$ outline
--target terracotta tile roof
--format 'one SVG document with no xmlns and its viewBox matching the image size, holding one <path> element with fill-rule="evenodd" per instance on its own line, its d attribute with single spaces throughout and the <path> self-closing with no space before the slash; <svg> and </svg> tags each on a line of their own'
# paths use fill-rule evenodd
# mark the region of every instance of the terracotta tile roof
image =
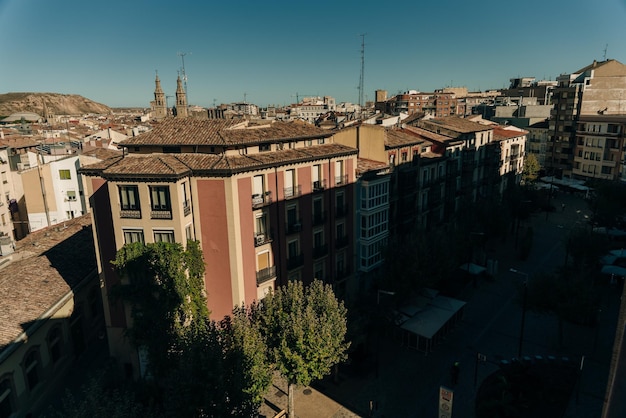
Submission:
<svg viewBox="0 0 626 418">
<path fill-rule="evenodd" d="M 528 132 L 524 130 L 516 130 L 518 129 L 513 130 L 504 128 L 499 126 L 493 127 L 494 137 L 494 141 L 500 141 L 513 138 L 521 137 L 528 134 Z"/>
<path fill-rule="evenodd" d="M 325 130 L 306 123 L 296 122 L 275 122 L 259 125 L 249 125 L 245 122 L 230 120 L 215 119 L 209 120 L 188 119 L 170 119 L 158 124 L 149 132 L 121 141 L 118 145 L 127 147 L 132 146 L 144 146 L 159 145 L 164 146 L 201 145 L 232 146 L 242 144 L 254 144 L 300 138 L 316 138 L 327 137 L 332 135 Z"/>
<path fill-rule="evenodd" d="M 404 128 L 406 131 L 413 132 L 431 141 L 440 142 L 457 141 L 457 139 L 444 135 L 438 134 L 434 132 L 414 126 L 408 126 Z"/>
<path fill-rule="evenodd" d="M 90 157 L 97 158 L 103 160 L 117 156 L 121 156 L 122 152 L 117 150 L 113 150 L 108 148 L 97 147 L 93 147 L 85 146 L 80 154 Z"/>
<path fill-rule="evenodd" d="M 0 261 L 10 258 L 13 260 L 0 266 L 0 354 L 33 323 L 44 316 L 53 306 L 67 295 L 86 278 L 97 281 L 96 262 L 90 215 L 85 215 L 69 221 L 34 232 L 22 240 L 17 242 L 17 247 L 14 253 L 8 256 L 0 257 Z"/>
<path fill-rule="evenodd" d="M 28 148 L 35 147 L 40 144 L 34 140 L 30 137 L 6 137 L 5 135 L 5 139 L 0 139 L 0 144 L 13 148 Z"/>
<path fill-rule="evenodd" d="M 389 168 L 389 165 L 385 163 L 368 159 L 362 158 L 358 158 L 357 163 L 357 167 L 356 171 L 357 175 L 361 175 L 364 173 L 371 171 L 376 171 L 383 170 Z"/>
<path fill-rule="evenodd" d="M 421 144 L 430 145 L 430 142 L 428 141 L 418 133 L 408 130 L 391 129 L 387 129 L 385 133 L 385 144 L 386 148 L 395 148 L 408 146 L 413 145 Z"/>
<path fill-rule="evenodd" d="M 344 156 L 357 154 L 358 150 L 344 145 L 331 143 L 302 148 L 252 154 L 234 155 L 190 153 L 172 154 L 153 153 L 149 154 L 131 154 L 124 157 L 116 157 L 83 167 L 79 171 L 86 175 L 99 176 L 110 179 L 119 177 L 130 178 L 142 178 L 153 177 L 176 178 L 188 175 L 204 175 L 227 176 L 241 172 L 301 162 L 313 161 L 334 156 Z"/>
<path fill-rule="evenodd" d="M 190 169 L 173 154 L 152 154 L 149 159 L 137 154 L 135 155 L 131 154 L 117 160 L 116 163 L 104 169 L 102 173 L 103 177 L 112 176 L 126 176 L 130 175 L 140 177 L 164 176 L 177 178 L 185 175 L 189 173 Z"/>
<path fill-rule="evenodd" d="M 467 119 L 455 116 L 448 116 L 450 117 L 445 117 L 429 119 L 424 122 L 442 126 L 442 127 L 461 133 L 468 133 L 484 131 L 492 129 L 492 127 L 483 125 L 479 123 L 468 120 Z"/>
</svg>

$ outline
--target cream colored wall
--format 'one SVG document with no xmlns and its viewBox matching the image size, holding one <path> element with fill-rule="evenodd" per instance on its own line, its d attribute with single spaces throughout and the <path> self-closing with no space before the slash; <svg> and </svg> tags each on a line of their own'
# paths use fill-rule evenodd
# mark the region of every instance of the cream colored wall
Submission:
<svg viewBox="0 0 626 418">
<path fill-rule="evenodd" d="M 115 233 L 115 237 L 118 249 L 124 245 L 124 233 L 123 229 L 129 229 L 138 228 L 143 230 L 145 243 L 154 243 L 154 230 L 173 230 L 176 242 L 186 243 L 185 226 L 191 222 L 191 214 L 185 217 L 184 214 L 181 184 L 186 181 L 189 186 L 189 178 L 185 178 L 173 183 L 159 182 L 139 183 L 135 181 L 123 182 L 107 182 L 107 186 L 111 197 L 112 213 Z M 120 217 L 121 205 L 119 198 L 118 186 L 123 185 L 137 185 L 138 187 L 141 210 L 141 219 L 123 218 Z M 168 186 L 170 194 L 171 203 L 172 219 L 152 219 L 150 215 L 151 207 L 150 191 L 149 186 Z"/>
<path fill-rule="evenodd" d="M 56 379 L 73 361 L 73 348 L 69 320 L 74 308 L 74 298 L 69 295 L 66 302 L 30 336 L 26 337 L 23 343 L 18 343 L 19 347 L 5 360 L 0 363 L 0 377 L 7 375 L 12 376 L 13 387 L 17 409 L 21 412 L 17 416 L 22 416 L 40 403 L 40 398 L 45 392 L 50 381 Z M 39 362 L 38 371 L 39 382 L 32 393 L 27 387 L 25 372 L 22 366 L 25 357 L 33 347 L 38 347 Z M 62 356 L 57 364 L 52 364 L 47 339 L 48 334 L 52 328 L 60 324 L 62 331 Z"/>
<path fill-rule="evenodd" d="M 388 162 L 387 153 L 385 149 L 385 128 L 376 126 L 366 125 L 362 125 L 359 127 L 350 128 L 337 132 L 333 137 L 333 142 L 355 148 L 357 148 L 357 137 L 358 139 L 358 145 L 359 153 L 357 157 L 386 163 Z"/>
</svg>

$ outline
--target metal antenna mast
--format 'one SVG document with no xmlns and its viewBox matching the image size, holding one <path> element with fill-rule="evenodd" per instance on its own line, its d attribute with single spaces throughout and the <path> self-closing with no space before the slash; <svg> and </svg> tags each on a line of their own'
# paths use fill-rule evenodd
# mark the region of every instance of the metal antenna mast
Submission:
<svg viewBox="0 0 626 418">
<path fill-rule="evenodd" d="M 605 44 L 603 59 L 603 61 L 606 61 L 607 57 L 607 54 L 608 44 Z"/>
<path fill-rule="evenodd" d="M 182 63 L 182 80 L 184 84 L 184 86 L 185 94 L 187 98 L 187 103 L 189 103 L 189 100 L 187 88 L 187 78 L 185 70 L 184 58 L 187 54 L 191 54 L 192 53 L 182 52 L 178 52 L 177 54 L 181 57 Z"/>
<path fill-rule="evenodd" d="M 364 40 L 365 38 L 365 34 L 361 34 L 362 41 L 361 46 L 361 66 L 360 73 L 359 88 L 358 86 L 359 92 L 359 101 L 360 111 L 362 114 L 363 105 L 364 105 L 363 101 L 364 91 L 364 58 L 365 44 Z"/>
</svg>

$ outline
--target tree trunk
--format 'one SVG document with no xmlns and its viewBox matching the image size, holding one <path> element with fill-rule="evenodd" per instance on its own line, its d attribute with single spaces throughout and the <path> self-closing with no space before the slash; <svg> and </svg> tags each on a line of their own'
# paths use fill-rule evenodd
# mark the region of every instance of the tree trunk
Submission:
<svg viewBox="0 0 626 418">
<path fill-rule="evenodd" d="M 288 418 L 295 418 L 294 403 L 294 384 L 290 382 L 289 384 L 288 382 Z"/>
</svg>

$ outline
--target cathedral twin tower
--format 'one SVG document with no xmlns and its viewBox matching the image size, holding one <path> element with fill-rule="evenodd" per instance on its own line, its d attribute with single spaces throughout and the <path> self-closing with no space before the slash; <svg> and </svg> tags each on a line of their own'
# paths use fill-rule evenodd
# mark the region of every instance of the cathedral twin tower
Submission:
<svg viewBox="0 0 626 418">
<path fill-rule="evenodd" d="M 151 108 L 153 113 L 153 117 L 158 120 L 168 117 L 170 114 L 167 104 L 167 97 L 163 91 L 160 80 L 157 73 L 155 81 L 156 86 L 154 94 L 154 100 L 151 104 Z M 174 117 L 181 118 L 186 118 L 188 115 L 188 106 L 187 102 L 186 91 L 184 90 L 180 76 L 177 79 L 176 99 L 176 103 L 171 113 Z"/>
</svg>

